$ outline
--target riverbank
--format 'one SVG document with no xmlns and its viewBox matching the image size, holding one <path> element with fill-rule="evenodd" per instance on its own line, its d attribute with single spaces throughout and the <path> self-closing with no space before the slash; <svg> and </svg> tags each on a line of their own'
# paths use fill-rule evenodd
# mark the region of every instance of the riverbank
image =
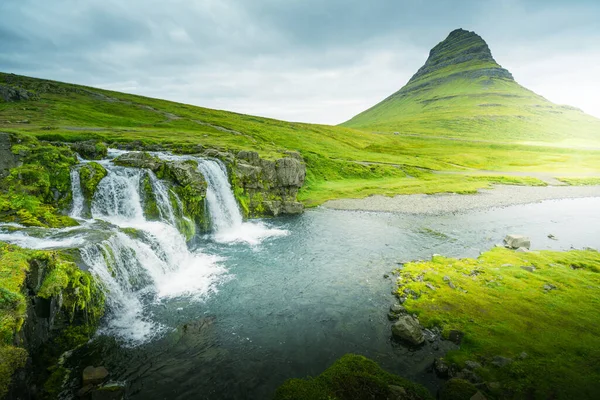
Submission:
<svg viewBox="0 0 600 400">
<path fill-rule="evenodd" d="M 402 304 L 401 311 L 417 316 L 420 324 L 427 328 L 439 327 L 445 337 L 461 345 L 459 349 L 451 351 L 442 359 L 435 360 L 435 370 L 439 376 L 464 379 L 476 384 L 490 398 L 589 399 L 596 398 L 600 388 L 599 372 L 593 361 L 598 359 L 599 336 L 596 306 L 600 297 L 600 254 L 597 250 L 545 251 L 515 251 L 502 248 L 495 248 L 482 254 L 476 259 L 457 259 L 434 255 L 431 260 L 407 263 L 397 271 L 397 296 Z"/>
<path fill-rule="evenodd" d="M 388 212 L 428 215 L 438 215 L 448 213 L 458 213 L 466 211 L 533 203 L 549 200 L 595 197 L 600 197 L 600 186 L 553 186 L 541 187 L 497 185 L 492 189 L 481 189 L 475 194 L 467 194 L 463 195 L 454 193 L 429 195 L 418 194 L 414 195 L 402 195 L 391 197 L 377 195 L 359 199 L 344 199 L 332 200 L 324 203 L 323 207 L 332 209 L 345 210 Z"/>
</svg>

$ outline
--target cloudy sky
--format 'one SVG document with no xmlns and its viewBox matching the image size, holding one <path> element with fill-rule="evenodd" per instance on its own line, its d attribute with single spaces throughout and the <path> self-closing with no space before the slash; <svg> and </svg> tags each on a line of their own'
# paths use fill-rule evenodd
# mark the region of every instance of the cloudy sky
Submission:
<svg viewBox="0 0 600 400">
<path fill-rule="evenodd" d="M 214 108 L 297 121 L 338 124 L 378 102 L 401 87 L 426 60 L 429 50 L 455 28 L 474 30 L 488 42 L 497 61 L 511 72 L 520 83 L 557 103 L 574 105 L 600 118 L 600 0 L 473 0 L 70 0 L 0 0 L 0 71 L 22 74 L 134 93 Z"/>
</svg>

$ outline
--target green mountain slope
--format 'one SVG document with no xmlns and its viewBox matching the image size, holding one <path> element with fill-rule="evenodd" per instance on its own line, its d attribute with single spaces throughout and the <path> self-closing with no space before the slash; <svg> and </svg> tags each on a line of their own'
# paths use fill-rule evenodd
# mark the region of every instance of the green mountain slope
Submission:
<svg viewBox="0 0 600 400">
<path fill-rule="evenodd" d="M 256 150 L 264 157 L 280 157 L 285 150 L 300 151 L 307 165 L 307 179 L 299 197 L 307 206 L 319 204 L 329 199 L 345 197 L 362 197 L 373 194 L 391 195 L 416 193 L 471 192 L 496 182 L 516 184 L 544 184 L 538 179 L 526 178 L 541 171 L 550 176 L 586 177 L 600 175 L 600 140 L 591 148 L 572 148 L 518 142 L 513 140 L 461 139 L 376 133 L 344 127 L 289 122 L 211 109 L 94 88 L 4 73 L 0 73 L 0 132 L 30 135 L 42 140 L 69 142 L 89 140 L 100 140 L 112 146 L 134 142 L 138 148 L 165 148 L 180 152 L 198 152 L 198 145 L 234 152 L 244 149 Z"/>
<path fill-rule="evenodd" d="M 486 42 L 475 33 L 459 29 L 450 33 L 447 38 L 432 49 L 426 62 L 404 87 L 380 103 L 349 120 L 343 126 L 377 131 L 496 140 L 559 142 L 564 141 L 576 145 L 600 141 L 600 121 L 572 107 L 556 105 L 518 84 L 510 73 L 495 61 Z"/>
</svg>

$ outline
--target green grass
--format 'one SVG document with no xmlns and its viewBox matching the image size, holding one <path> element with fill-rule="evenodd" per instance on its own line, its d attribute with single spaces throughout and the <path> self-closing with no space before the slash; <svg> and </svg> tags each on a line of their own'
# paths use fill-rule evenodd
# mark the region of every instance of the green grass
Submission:
<svg viewBox="0 0 600 400">
<path fill-rule="evenodd" d="M 94 139 L 109 143 L 138 142 L 149 145 L 156 144 L 181 152 L 194 152 L 198 145 L 233 151 L 252 148 L 264 157 L 273 159 L 282 156 L 284 150 L 297 150 L 304 156 L 308 170 L 307 182 L 301 197 L 308 204 L 318 204 L 327 198 L 341 198 L 355 191 L 359 197 L 369 194 L 427 193 L 438 185 L 431 179 L 404 179 L 414 170 L 467 171 L 475 170 L 553 172 L 557 177 L 562 173 L 600 173 L 600 137 L 591 148 L 574 148 L 537 139 L 553 136 L 540 127 L 530 133 L 520 132 L 517 139 L 508 134 L 490 138 L 484 134 L 461 140 L 437 136 L 413 136 L 403 129 L 400 136 L 390 132 L 376 133 L 343 127 L 288 122 L 198 107 L 115 92 L 0 73 L 0 83 L 8 81 L 14 85 L 39 93 L 39 100 L 10 103 L 0 102 L 0 131 L 24 134 L 51 141 L 80 141 Z M 443 189 L 438 191 L 469 192 L 497 181 L 496 177 L 477 182 L 470 179 L 438 177 Z M 590 140 L 586 135 L 578 137 L 572 124 L 565 128 L 574 140 Z M 432 124 L 435 131 L 441 127 L 425 113 L 420 123 Z M 476 120 L 459 125 L 466 132 L 477 124 Z M 379 191 L 372 181 L 384 183 Z"/>
<path fill-rule="evenodd" d="M 596 178 L 597 177 L 589 178 L 575 178 L 559 177 L 561 178 L 556 178 L 560 181 L 572 186 L 587 186 L 600 185 L 600 177 Z"/>
<path fill-rule="evenodd" d="M 389 373 L 381 368 L 373 361 L 359 355 L 347 354 L 338 360 L 329 368 L 316 378 L 298 379 L 290 379 L 276 390 L 275 400 L 354 400 L 362 399 L 385 400 L 390 398 L 390 385 L 404 388 L 407 394 L 407 399 L 420 400 L 428 400 L 433 398 L 426 389 L 403 378 Z"/>
<path fill-rule="evenodd" d="M 600 327 L 598 320 L 600 305 L 600 253 L 594 250 L 561 252 L 548 251 L 519 253 L 502 248 L 496 248 L 483 254 L 477 259 L 456 259 L 434 256 L 432 261 L 408 263 L 399 272 L 399 293 L 409 288 L 420 295 L 416 300 L 409 296 L 405 304 L 408 312 L 416 313 L 424 326 L 440 326 L 445 334 L 454 329 L 466 332 L 461 349 L 447 354 L 448 361 L 463 365 L 466 360 L 481 361 L 485 367 L 475 372 L 488 381 L 497 381 L 516 398 L 594 399 L 600 391 Z M 503 368 L 496 368 L 487 363 L 493 357 L 498 355 L 515 359 L 513 363 Z M 457 289 L 452 289 L 443 277 L 448 277 Z M 534 266 L 535 272 L 524 270 L 521 266 Z M 521 360 L 517 356 L 525 351 L 529 356 Z M 544 285 L 553 285 L 557 289 L 545 290 Z M 427 284 L 434 285 L 435 290 L 428 289 Z"/>
</svg>

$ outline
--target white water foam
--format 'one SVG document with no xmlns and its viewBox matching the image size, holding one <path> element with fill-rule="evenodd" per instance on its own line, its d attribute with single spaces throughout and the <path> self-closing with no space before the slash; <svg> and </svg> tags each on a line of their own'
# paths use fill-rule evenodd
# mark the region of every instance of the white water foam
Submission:
<svg viewBox="0 0 600 400">
<path fill-rule="evenodd" d="M 73 218 L 81 218 L 84 206 L 84 199 L 81 186 L 80 177 L 79 171 L 75 168 L 73 168 L 70 174 L 72 195 L 73 203 L 71 211 L 69 215 Z"/>
</svg>

